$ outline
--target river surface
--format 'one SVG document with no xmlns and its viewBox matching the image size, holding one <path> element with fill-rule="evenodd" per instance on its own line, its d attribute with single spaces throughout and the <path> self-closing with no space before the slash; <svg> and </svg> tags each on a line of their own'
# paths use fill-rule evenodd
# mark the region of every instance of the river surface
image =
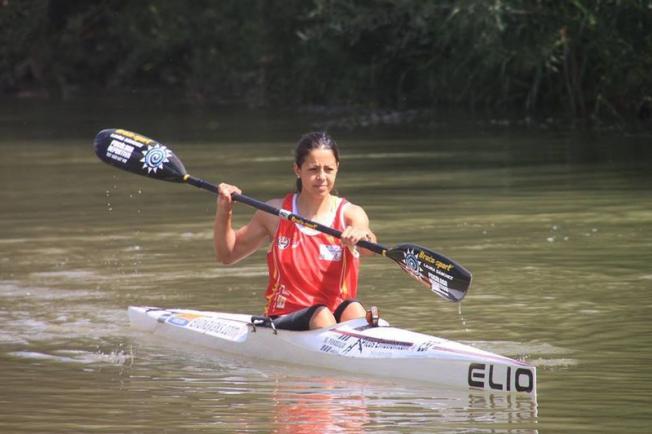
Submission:
<svg viewBox="0 0 652 434">
<path fill-rule="evenodd" d="M 652 182 L 650 138 L 612 133 L 586 135 L 540 127 L 506 128 L 472 121 L 461 125 L 434 122 L 427 128 L 374 127 L 350 130 L 327 113 L 200 111 L 148 101 L 134 105 L 116 100 L 101 106 L 93 102 L 50 105 L 27 101 L 4 102 L 0 114 L 0 432 L 375 432 L 499 433 L 504 432 L 649 432 L 652 421 L 651 313 L 652 309 Z M 213 196 L 194 187 L 141 178 L 100 163 L 90 143 L 101 128 L 125 127 L 170 144 L 191 174 L 216 183 L 226 181 L 241 186 L 247 195 L 266 200 L 292 189 L 291 151 L 300 134 L 326 124 L 343 151 L 337 186 L 340 194 L 365 208 L 381 241 L 389 246 L 406 241 L 430 247 L 458 260 L 474 273 L 473 286 L 462 304 L 446 302 L 418 284 L 385 257 L 364 258 L 359 293 L 362 302 L 379 306 L 382 316 L 394 325 L 463 342 L 527 361 L 538 368 L 537 398 L 448 390 L 435 386 L 244 360 L 152 338 L 130 328 L 126 310 L 130 304 L 250 313 L 261 312 L 267 272 L 262 251 L 231 268 L 215 265 L 212 243 Z M 245 222 L 253 211 L 239 204 L 235 213 L 237 224 Z"/>
</svg>

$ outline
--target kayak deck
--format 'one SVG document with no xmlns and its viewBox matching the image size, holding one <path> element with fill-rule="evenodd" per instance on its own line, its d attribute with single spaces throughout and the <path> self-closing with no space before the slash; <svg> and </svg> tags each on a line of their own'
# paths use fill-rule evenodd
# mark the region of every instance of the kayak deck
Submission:
<svg viewBox="0 0 652 434">
<path fill-rule="evenodd" d="M 133 327 L 171 340 L 252 358 L 389 378 L 412 380 L 465 389 L 478 389 L 497 392 L 536 394 L 536 368 L 524 362 L 506 357 L 457 342 L 389 326 L 385 321 L 379 327 L 370 327 L 365 319 L 352 320 L 321 329 L 300 332 L 256 326 L 249 315 L 180 309 L 166 309 L 130 306 L 128 312 L 130 321 Z"/>
</svg>

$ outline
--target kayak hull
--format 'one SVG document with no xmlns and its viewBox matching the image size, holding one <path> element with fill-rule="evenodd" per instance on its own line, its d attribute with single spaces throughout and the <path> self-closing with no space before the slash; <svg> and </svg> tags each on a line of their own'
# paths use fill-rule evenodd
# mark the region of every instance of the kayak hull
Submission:
<svg viewBox="0 0 652 434">
<path fill-rule="evenodd" d="M 369 327 L 365 319 L 352 320 L 322 329 L 300 332 L 274 329 L 254 325 L 249 315 L 179 309 L 167 309 L 131 306 L 128 310 L 131 325 L 136 329 L 172 340 L 249 358 L 321 368 L 393 379 L 412 380 L 460 389 L 477 389 L 503 393 L 536 394 L 536 369 L 526 363 L 453 341 L 389 326 L 385 323 L 378 327 Z"/>
</svg>

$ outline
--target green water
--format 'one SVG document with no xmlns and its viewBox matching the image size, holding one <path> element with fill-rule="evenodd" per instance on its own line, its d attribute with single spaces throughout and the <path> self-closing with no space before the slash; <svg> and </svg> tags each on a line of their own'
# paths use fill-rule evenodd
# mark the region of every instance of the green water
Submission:
<svg viewBox="0 0 652 434">
<path fill-rule="evenodd" d="M 266 271 L 262 252 L 231 268 L 214 264 L 211 236 L 214 197 L 191 187 L 141 178 L 102 164 L 91 151 L 93 134 L 104 127 L 126 127 L 169 143 L 193 175 L 215 182 L 226 181 L 241 186 L 247 195 L 261 199 L 280 196 L 292 187 L 291 150 L 300 134 L 325 123 L 328 115 L 197 111 L 144 103 L 133 110 L 117 101 L 102 107 L 91 102 L 52 107 L 30 102 L 13 102 L 0 110 L 0 432 L 21 432 L 599 432 L 650 432 L 650 314 L 652 310 L 652 201 L 649 138 L 595 134 L 591 136 L 535 128 L 523 131 L 498 129 L 478 123 L 423 129 L 331 130 L 344 154 L 337 187 L 343 196 L 365 207 L 383 244 L 413 242 L 438 250 L 462 263 L 474 273 L 473 287 L 461 306 L 445 302 L 401 272 L 391 261 L 378 257 L 364 260 L 360 290 L 361 301 L 380 306 L 382 315 L 394 325 L 473 344 L 509 356 L 523 358 L 538 367 L 538 399 L 442 389 L 436 387 L 274 365 L 228 357 L 154 340 L 129 329 L 126 307 L 134 304 L 254 313 L 262 310 Z M 252 211 L 239 204 L 235 220 L 245 222 Z"/>
</svg>

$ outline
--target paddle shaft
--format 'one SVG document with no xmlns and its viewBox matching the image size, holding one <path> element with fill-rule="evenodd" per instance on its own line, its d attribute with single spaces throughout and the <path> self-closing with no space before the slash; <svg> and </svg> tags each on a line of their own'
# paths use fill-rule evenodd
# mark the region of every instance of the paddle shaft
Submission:
<svg viewBox="0 0 652 434">
<path fill-rule="evenodd" d="M 242 194 L 232 193 L 231 198 L 235 201 L 246 204 L 260 210 L 280 217 L 295 223 L 341 239 L 342 232 L 335 229 L 304 218 L 287 210 L 274 207 L 268 204 Z M 220 194 L 218 187 L 202 179 L 187 174 L 183 177 L 183 181 L 189 184 L 216 194 Z M 365 240 L 361 240 L 357 242 L 358 246 L 369 250 L 386 257 L 388 249 L 381 245 Z"/>
</svg>

